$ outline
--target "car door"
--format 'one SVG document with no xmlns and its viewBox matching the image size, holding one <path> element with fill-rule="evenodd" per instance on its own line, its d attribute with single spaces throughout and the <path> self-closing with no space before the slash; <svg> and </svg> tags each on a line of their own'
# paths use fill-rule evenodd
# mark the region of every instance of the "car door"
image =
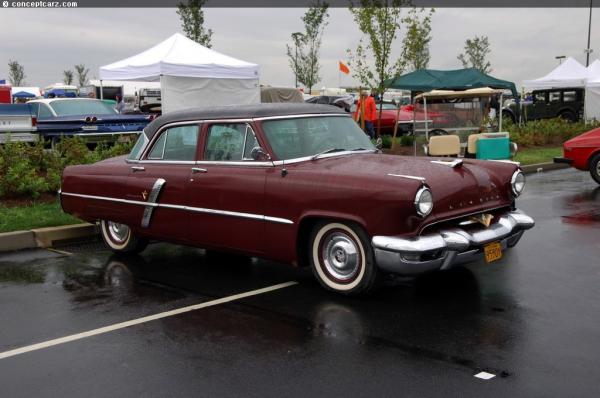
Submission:
<svg viewBox="0 0 600 398">
<path fill-rule="evenodd" d="M 543 118 L 547 117 L 546 115 L 546 111 L 548 99 L 548 91 L 533 91 L 533 102 L 527 110 L 526 120 L 534 120 Z"/>
<path fill-rule="evenodd" d="M 187 183 L 196 160 L 199 131 L 199 125 L 195 123 L 188 124 L 167 126 L 156 134 L 140 161 L 130 164 L 130 171 L 125 199 L 133 201 L 155 204 L 150 206 L 139 206 L 130 216 L 130 225 L 137 225 L 153 236 L 165 240 L 181 242 L 188 242 L 189 215 L 185 208 Z"/>
<path fill-rule="evenodd" d="M 197 244 L 212 247 L 230 249 L 261 255 L 264 249 L 264 199 L 266 172 L 273 167 L 273 162 L 252 160 L 251 153 L 253 148 L 260 145 L 250 124 L 243 122 L 220 122 L 207 124 L 203 127 L 203 152 L 188 181 L 187 202 L 189 208 L 190 234 Z"/>
</svg>

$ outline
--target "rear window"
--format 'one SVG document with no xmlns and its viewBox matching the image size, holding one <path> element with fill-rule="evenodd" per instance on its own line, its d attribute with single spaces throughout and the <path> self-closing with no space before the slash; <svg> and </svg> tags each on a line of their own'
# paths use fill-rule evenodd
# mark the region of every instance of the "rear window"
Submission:
<svg viewBox="0 0 600 398">
<path fill-rule="evenodd" d="M 95 114 L 96 115 L 112 115 L 117 114 L 116 110 L 100 100 L 75 99 L 71 100 L 60 100 L 51 102 L 50 105 L 58 116 L 71 116 Z"/>
</svg>

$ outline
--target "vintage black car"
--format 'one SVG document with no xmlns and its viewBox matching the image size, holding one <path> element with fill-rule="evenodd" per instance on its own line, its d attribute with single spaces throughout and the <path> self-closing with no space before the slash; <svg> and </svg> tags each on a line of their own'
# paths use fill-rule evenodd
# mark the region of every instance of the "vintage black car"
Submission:
<svg viewBox="0 0 600 398">
<path fill-rule="evenodd" d="M 513 122 L 543 119 L 560 117 L 569 121 L 574 122 L 582 119 L 584 111 L 584 88 L 555 88 L 557 89 L 534 90 L 532 93 L 532 101 L 523 101 L 521 105 L 514 103 L 503 109 L 503 116 L 512 119 Z"/>
</svg>

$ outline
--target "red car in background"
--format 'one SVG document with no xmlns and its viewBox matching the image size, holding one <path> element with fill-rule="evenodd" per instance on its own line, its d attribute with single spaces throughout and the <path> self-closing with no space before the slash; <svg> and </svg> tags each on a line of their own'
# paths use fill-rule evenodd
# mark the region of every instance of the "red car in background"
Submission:
<svg viewBox="0 0 600 398">
<path fill-rule="evenodd" d="M 418 121 L 425 121 L 425 114 L 420 110 L 415 113 L 413 105 L 404 105 L 400 107 L 399 115 L 397 106 L 391 103 L 384 103 L 382 104 L 377 104 L 377 115 L 379 118 L 379 107 L 382 106 L 381 115 L 381 132 L 385 134 L 392 134 L 397 119 L 400 123 L 398 130 L 398 134 L 404 134 L 413 130 L 413 117 Z M 430 122 L 430 128 L 442 128 L 451 125 L 454 120 L 454 116 L 449 114 L 438 112 L 434 112 L 428 111 L 427 118 Z M 354 104 L 350 112 L 354 113 L 357 104 Z M 374 124 L 376 130 L 378 121 L 376 120 Z"/>
<path fill-rule="evenodd" d="M 593 179 L 600 185 L 600 127 L 582 134 L 563 143 L 563 158 L 554 158 L 554 163 L 566 163 L 577 169 L 585 171 L 589 171 Z"/>
</svg>

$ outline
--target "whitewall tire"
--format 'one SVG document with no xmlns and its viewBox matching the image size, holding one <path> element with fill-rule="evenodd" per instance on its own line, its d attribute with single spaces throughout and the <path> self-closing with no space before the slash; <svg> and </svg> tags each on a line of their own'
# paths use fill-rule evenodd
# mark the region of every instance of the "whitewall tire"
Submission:
<svg viewBox="0 0 600 398">
<path fill-rule="evenodd" d="M 314 227 L 309 240 L 310 262 L 313 272 L 321 285 L 329 290 L 348 295 L 359 295 L 368 294 L 376 288 L 378 283 L 378 270 L 374 260 L 373 252 L 367 235 L 361 228 L 353 223 L 341 222 L 333 222 L 321 221 Z"/>
<path fill-rule="evenodd" d="M 101 235 L 106 245 L 115 252 L 122 253 L 138 253 L 145 249 L 148 242 L 147 240 L 136 236 L 127 225 L 105 220 L 100 221 Z"/>
</svg>

